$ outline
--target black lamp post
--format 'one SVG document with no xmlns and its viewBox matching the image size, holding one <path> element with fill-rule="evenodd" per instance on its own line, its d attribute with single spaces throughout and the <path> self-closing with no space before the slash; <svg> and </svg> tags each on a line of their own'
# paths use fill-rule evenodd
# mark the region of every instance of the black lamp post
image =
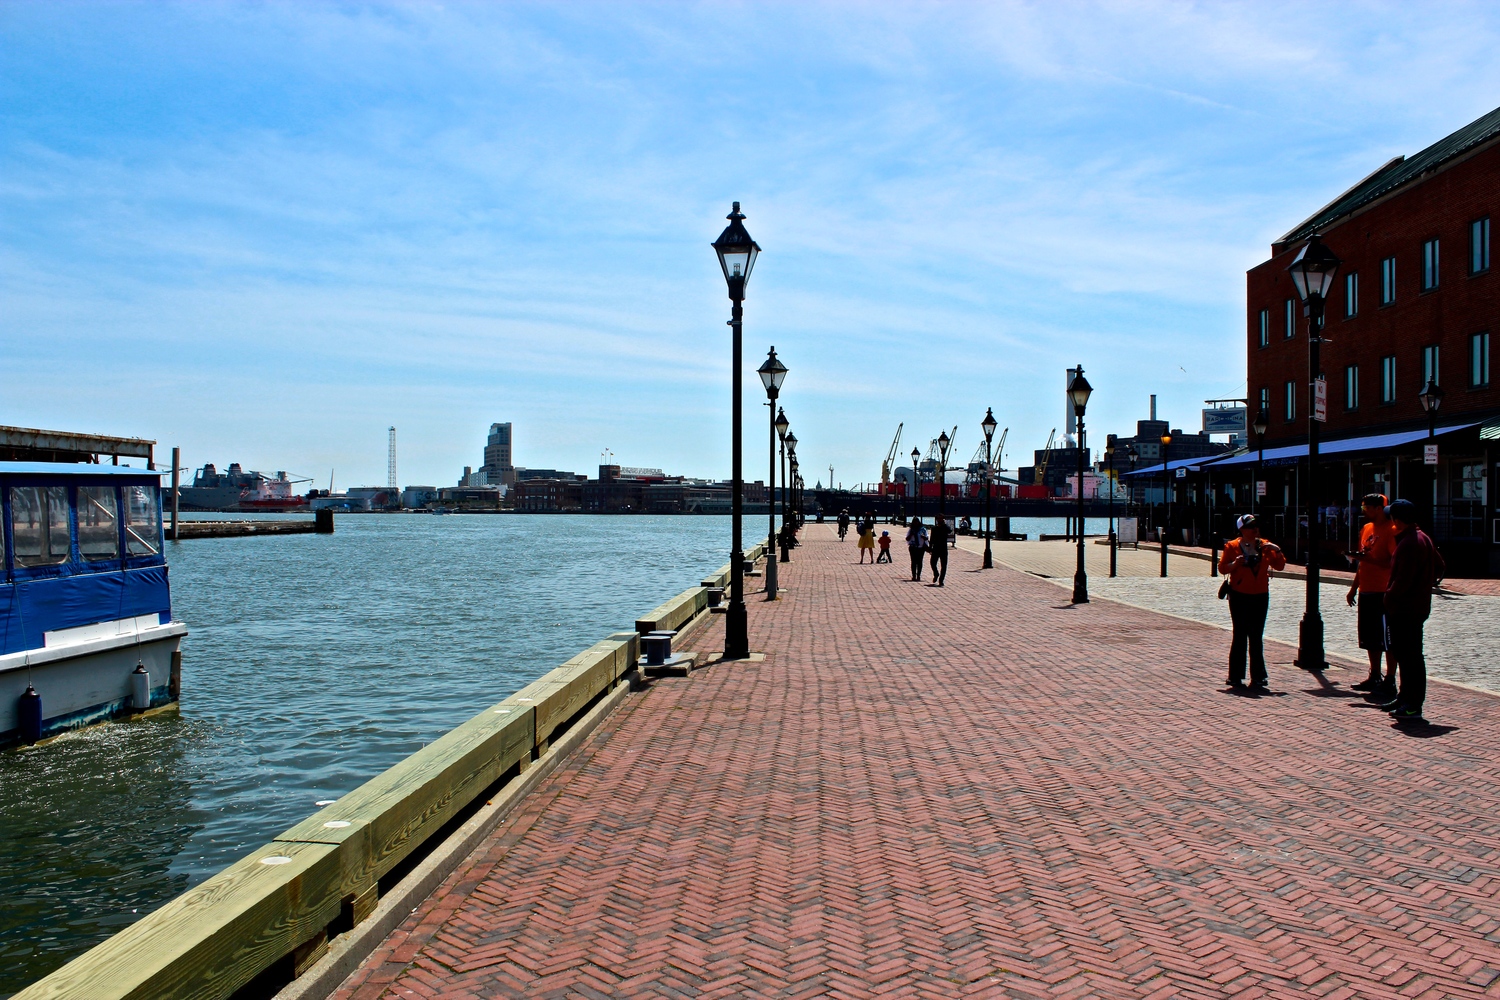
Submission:
<svg viewBox="0 0 1500 1000">
<path fill-rule="evenodd" d="M 1165 431 L 1160 438 L 1162 457 L 1164 522 L 1161 530 L 1160 559 L 1160 575 L 1163 579 L 1168 576 L 1168 540 L 1170 535 L 1171 513 L 1171 478 L 1167 468 L 1169 448 L 1171 441 L 1171 434 Z"/>
<path fill-rule="evenodd" d="M 1437 383 L 1435 373 L 1428 380 L 1419 396 L 1419 401 L 1428 417 L 1429 429 L 1429 441 L 1435 440 L 1435 423 L 1443 398 L 1443 391 Z M 1437 499 L 1437 466 L 1434 462 L 1431 468 L 1430 485 L 1429 489 L 1431 506 L 1428 523 L 1428 531 L 1435 530 Z"/>
<path fill-rule="evenodd" d="M 945 510 L 946 478 L 946 463 L 951 440 L 947 432 L 942 431 L 938 440 L 938 445 L 940 454 L 938 474 L 939 509 L 938 514 L 939 519 L 944 518 Z"/>
<path fill-rule="evenodd" d="M 782 539 L 780 549 L 780 557 L 782 564 L 790 564 L 790 550 L 788 546 L 787 530 L 789 507 L 788 492 L 792 483 L 787 473 L 786 458 L 786 437 L 789 431 L 789 422 L 782 409 L 779 408 L 773 425 L 780 441 L 780 451 L 782 480 L 781 497 L 782 519 Z"/>
<path fill-rule="evenodd" d="M 915 499 L 915 517 L 920 519 L 920 468 L 919 463 L 920 453 L 918 449 L 914 447 L 911 453 L 913 465 L 913 476 Z"/>
<path fill-rule="evenodd" d="M 987 414 L 981 425 L 985 437 L 986 449 L 985 482 L 985 546 L 982 566 L 986 569 L 993 568 L 991 546 L 992 522 L 991 512 L 992 508 L 991 496 L 993 489 L 991 484 L 993 477 L 992 437 L 998 425 L 992 413 L 992 408 L 987 408 Z"/>
<path fill-rule="evenodd" d="M 1257 438 L 1257 458 L 1254 468 L 1254 477 L 1251 490 L 1251 513 L 1256 512 L 1258 505 L 1259 486 L 1264 447 L 1264 436 L 1269 424 L 1269 414 L 1263 406 L 1258 411 L 1252 426 Z"/>
<path fill-rule="evenodd" d="M 769 399 L 769 461 L 768 528 L 766 566 L 766 600 L 775 600 L 778 591 L 775 499 L 776 477 L 777 439 L 775 412 L 779 391 L 788 370 L 777 357 L 772 345 L 767 358 L 757 370 Z"/>
<path fill-rule="evenodd" d="M 1079 364 L 1067 389 L 1077 423 L 1078 471 L 1077 510 L 1077 562 L 1072 599 L 1072 604 L 1089 603 L 1085 562 L 1085 526 L 1084 481 L 1087 452 L 1084 435 L 1084 413 L 1092 390 Z"/>
<path fill-rule="evenodd" d="M 788 431 L 785 441 L 789 466 L 789 477 L 795 485 L 795 492 L 793 498 L 792 514 L 794 523 L 800 528 L 802 521 L 802 481 L 798 469 L 798 462 L 795 452 L 797 441 L 795 433 Z"/>
<path fill-rule="evenodd" d="M 1324 627 L 1319 604 L 1319 541 L 1317 533 L 1320 428 L 1322 420 L 1317 412 L 1318 381 L 1321 377 L 1320 351 L 1325 301 L 1342 261 L 1313 234 L 1288 268 L 1309 320 L 1308 345 L 1308 481 L 1306 507 L 1309 517 L 1309 538 L 1304 615 L 1299 626 L 1299 647 L 1296 665 L 1308 671 L 1323 671 L 1327 666 L 1324 644 Z"/>
<path fill-rule="evenodd" d="M 1114 504 L 1115 500 L 1115 488 L 1114 459 L 1116 452 L 1116 438 L 1114 434 L 1109 434 L 1107 438 L 1105 450 L 1109 484 L 1109 531 L 1108 535 L 1110 562 L 1109 575 L 1111 579 L 1117 577 L 1117 538 L 1115 526 Z"/>
<path fill-rule="evenodd" d="M 728 225 L 713 244 L 724 274 L 732 304 L 732 315 L 729 324 L 732 328 L 732 534 L 730 599 L 726 612 L 724 659 L 743 659 L 749 656 L 748 623 L 744 597 L 744 574 L 742 540 L 743 497 L 742 454 L 742 307 L 745 286 L 761 249 L 745 230 L 739 203 L 734 201 Z"/>
</svg>

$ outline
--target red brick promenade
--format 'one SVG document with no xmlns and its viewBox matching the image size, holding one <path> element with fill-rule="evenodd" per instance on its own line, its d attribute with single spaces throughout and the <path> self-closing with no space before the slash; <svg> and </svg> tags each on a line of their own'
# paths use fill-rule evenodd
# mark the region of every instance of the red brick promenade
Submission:
<svg viewBox="0 0 1500 1000">
<path fill-rule="evenodd" d="M 1492 697 L 1435 684 L 1428 699 L 1433 726 L 1404 734 L 1343 689 L 1361 674 L 1330 670 L 1331 691 L 1288 665 L 1290 650 L 1273 648 L 1272 697 L 1252 699 L 1222 693 L 1226 632 L 1108 602 L 1070 609 L 1059 587 L 1003 568 L 979 574 L 977 555 L 956 551 L 945 590 L 907 583 L 905 566 L 855 566 L 856 549 L 815 526 L 784 572 L 785 600 L 750 605 L 753 648 L 770 651 L 765 662 L 722 665 L 634 694 L 340 990 L 339 997 L 1293 997 L 1500 996 L 1500 720 Z M 698 644 L 711 650 L 722 640 L 717 621 Z"/>
</svg>

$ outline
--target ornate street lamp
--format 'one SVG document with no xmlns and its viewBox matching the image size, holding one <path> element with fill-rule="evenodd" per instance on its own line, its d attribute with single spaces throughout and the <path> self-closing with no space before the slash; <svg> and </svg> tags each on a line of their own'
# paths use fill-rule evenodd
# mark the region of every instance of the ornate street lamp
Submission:
<svg viewBox="0 0 1500 1000">
<path fill-rule="evenodd" d="M 992 409 L 987 407 L 987 414 L 981 424 L 985 439 L 985 478 L 984 482 L 985 496 L 985 545 L 982 568 L 988 569 L 993 567 L 991 547 L 992 523 L 992 502 L 991 498 L 993 473 L 992 438 L 998 424 L 993 416 Z"/>
<path fill-rule="evenodd" d="M 1115 526 L 1114 504 L 1115 500 L 1115 488 L 1114 459 L 1116 452 L 1116 435 L 1108 434 L 1106 443 L 1105 452 L 1109 483 L 1109 532 L 1108 536 L 1110 560 L 1109 576 L 1114 579 L 1117 575 L 1117 538 Z"/>
<path fill-rule="evenodd" d="M 1258 504 L 1259 487 L 1264 448 L 1264 437 L 1269 424 L 1269 415 L 1265 407 L 1261 407 L 1258 411 L 1252 426 L 1257 438 L 1257 458 L 1254 468 L 1254 478 L 1251 491 L 1251 513 L 1256 512 Z"/>
<path fill-rule="evenodd" d="M 1429 442 L 1435 438 L 1435 423 L 1443 398 L 1443 391 L 1437 383 L 1435 375 L 1430 376 L 1419 396 L 1419 401 L 1423 409 L 1427 413 L 1429 426 Z M 1428 531 L 1433 530 L 1436 519 L 1438 465 L 1432 464 L 1430 481 L 1431 509 L 1429 516 Z"/>
<path fill-rule="evenodd" d="M 787 475 L 785 439 L 789 431 L 789 422 L 782 409 L 778 408 L 774 424 L 775 431 L 780 441 L 780 450 L 782 481 L 781 499 L 782 517 L 782 539 L 780 549 L 781 564 L 788 564 L 790 560 L 790 552 L 787 535 L 788 535 L 789 492 L 791 481 Z M 773 494 L 773 504 L 775 499 Z"/>
<path fill-rule="evenodd" d="M 1169 446 L 1171 442 L 1171 432 L 1163 432 L 1160 438 L 1162 457 L 1164 523 L 1161 530 L 1160 549 L 1160 575 L 1163 579 L 1168 576 L 1168 541 L 1170 533 L 1171 515 L 1171 504 L 1170 500 L 1171 480 L 1167 470 Z"/>
<path fill-rule="evenodd" d="M 1319 452 L 1321 421 L 1316 409 L 1317 381 L 1321 378 L 1320 351 L 1325 302 L 1342 261 L 1314 233 L 1287 268 L 1309 319 L 1307 420 L 1308 428 L 1308 481 L 1306 506 L 1309 516 L 1309 538 L 1304 615 L 1299 626 L 1299 647 L 1296 665 L 1308 671 L 1323 671 L 1327 666 L 1324 644 L 1324 626 L 1319 603 L 1319 541 L 1317 531 Z"/>
<path fill-rule="evenodd" d="M 1077 504 L 1077 562 L 1072 599 L 1072 604 L 1089 603 L 1085 562 L 1085 527 L 1084 481 L 1087 450 L 1084 437 L 1084 415 L 1092 389 L 1080 364 L 1075 370 L 1067 389 L 1077 423 L 1078 473 Z"/>
<path fill-rule="evenodd" d="M 775 414 L 777 397 L 788 370 L 777 357 L 772 345 L 767 358 L 757 370 L 769 399 L 769 464 L 768 525 L 766 573 L 766 601 L 775 600 L 778 589 L 776 539 L 775 491 L 776 485 L 777 433 Z"/>
<path fill-rule="evenodd" d="M 913 467 L 913 478 L 915 498 L 915 510 L 914 517 L 920 519 L 920 469 L 919 464 L 920 452 L 918 448 L 914 447 L 911 452 Z"/>
<path fill-rule="evenodd" d="M 940 454 L 938 477 L 939 507 L 938 516 L 941 520 L 944 516 L 945 508 L 946 480 L 946 463 L 951 440 L 947 432 L 943 430 L 937 442 Z"/>
<path fill-rule="evenodd" d="M 734 201 L 728 225 L 712 245 L 719 259 L 732 303 L 732 400 L 732 533 L 730 599 L 726 612 L 724 659 L 746 659 L 749 654 L 748 623 L 744 597 L 744 574 L 742 540 L 743 496 L 742 443 L 742 305 L 746 285 L 761 249 L 745 229 L 739 203 Z"/>
<path fill-rule="evenodd" d="M 802 481 L 798 471 L 798 461 L 796 455 L 797 438 L 794 432 L 789 431 L 786 436 L 785 441 L 788 457 L 790 478 L 797 484 L 797 490 L 793 500 L 793 520 L 800 527 L 802 520 Z"/>
</svg>

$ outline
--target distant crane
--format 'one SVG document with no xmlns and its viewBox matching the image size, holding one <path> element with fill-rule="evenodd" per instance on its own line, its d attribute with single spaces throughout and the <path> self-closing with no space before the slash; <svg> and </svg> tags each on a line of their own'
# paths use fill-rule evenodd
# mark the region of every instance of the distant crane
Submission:
<svg viewBox="0 0 1500 1000">
<path fill-rule="evenodd" d="M 890 475 L 899 445 L 904 423 L 900 422 L 886 457 L 882 464 L 880 494 L 887 494 L 890 481 Z"/>
<path fill-rule="evenodd" d="M 1044 485 L 1044 477 L 1054 445 L 1057 428 L 1053 428 L 1043 451 L 1041 460 L 1037 462 L 1034 468 L 1033 483 L 1037 485 Z"/>
</svg>

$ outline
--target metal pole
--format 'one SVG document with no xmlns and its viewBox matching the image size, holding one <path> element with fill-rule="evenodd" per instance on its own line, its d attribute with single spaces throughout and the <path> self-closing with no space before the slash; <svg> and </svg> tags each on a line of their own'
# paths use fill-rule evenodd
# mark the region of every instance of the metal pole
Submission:
<svg viewBox="0 0 1500 1000">
<path fill-rule="evenodd" d="M 781 466 L 782 472 L 782 488 L 781 499 L 783 534 L 786 533 L 790 503 L 789 492 L 791 481 L 788 477 L 786 466 L 786 448 L 784 438 L 780 443 Z M 790 563 L 790 549 L 784 542 L 781 546 L 781 562 L 785 564 Z"/>
<path fill-rule="evenodd" d="M 1168 577 L 1168 540 L 1170 535 L 1171 513 L 1170 493 L 1171 489 L 1171 478 L 1168 472 L 1168 460 L 1169 444 L 1162 444 L 1164 490 L 1163 495 L 1164 520 L 1161 532 L 1160 559 L 1160 577 L 1164 578 Z"/>
<path fill-rule="evenodd" d="M 1320 373 L 1320 354 L 1323 307 L 1321 296 L 1308 295 L 1309 330 L 1308 434 L 1307 510 L 1309 518 L 1309 545 L 1306 567 L 1305 611 L 1299 626 L 1299 647 L 1296 665 L 1308 671 L 1324 671 L 1327 666 L 1324 645 L 1324 626 L 1319 603 L 1320 574 L 1318 543 L 1316 535 L 1316 515 L 1318 499 L 1318 469 L 1320 438 L 1320 422 L 1315 417 L 1314 401 L 1316 390 L 1314 383 Z"/>
<path fill-rule="evenodd" d="M 1214 497 L 1212 485 L 1212 473 L 1209 469 L 1205 471 L 1206 479 L 1208 518 L 1208 531 L 1210 538 L 1210 559 L 1211 577 L 1218 577 L 1218 538 L 1214 523 Z"/>
<path fill-rule="evenodd" d="M 992 505 L 992 459 L 991 440 L 987 435 L 986 440 L 985 511 L 985 546 L 982 567 L 986 569 L 994 568 L 991 549 L 991 536 L 993 532 L 993 524 L 991 515 Z"/>
<path fill-rule="evenodd" d="M 775 601 L 778 591 L 776 521 L 776 475 L 777 467 L 775 415 L 778 392 L 774 387 L 769 390 L 770 403 L 768 408 L 769 444 L 769 492 L 767 500 L 769 526 L 766 547 L 766 600 Z"/>
<path fill-rule="evenodd" d="M 742 468 L 742 304 L 740 296 L 733 300 L 731 325 L 732 330 L 732 535 L 730 600 L 726 612 L 724 659 L 746 659 L 749 653 L 747 610 L 744 601 L 744 574 L 742 540 L 743 497 Z"/>
<path fill-rule="evenodd" d="M 1077 409 L 1078 456 L 1077 525 L 1077 562 L 1072 599 L 1072 604 L 1089 603 L 1085 562 L 1084 497 L 1084 482 L 1086 449 L 1084 434 L 1084 420 L 1081 408 Z"/>
<path fill-rule="evenodd" d="M 172 454 L 171 523 L 170 538 L 174 541 L 178 540 L 179 506 L 180 494 L 180 447 L 173 447 Z"/>
</svg>

